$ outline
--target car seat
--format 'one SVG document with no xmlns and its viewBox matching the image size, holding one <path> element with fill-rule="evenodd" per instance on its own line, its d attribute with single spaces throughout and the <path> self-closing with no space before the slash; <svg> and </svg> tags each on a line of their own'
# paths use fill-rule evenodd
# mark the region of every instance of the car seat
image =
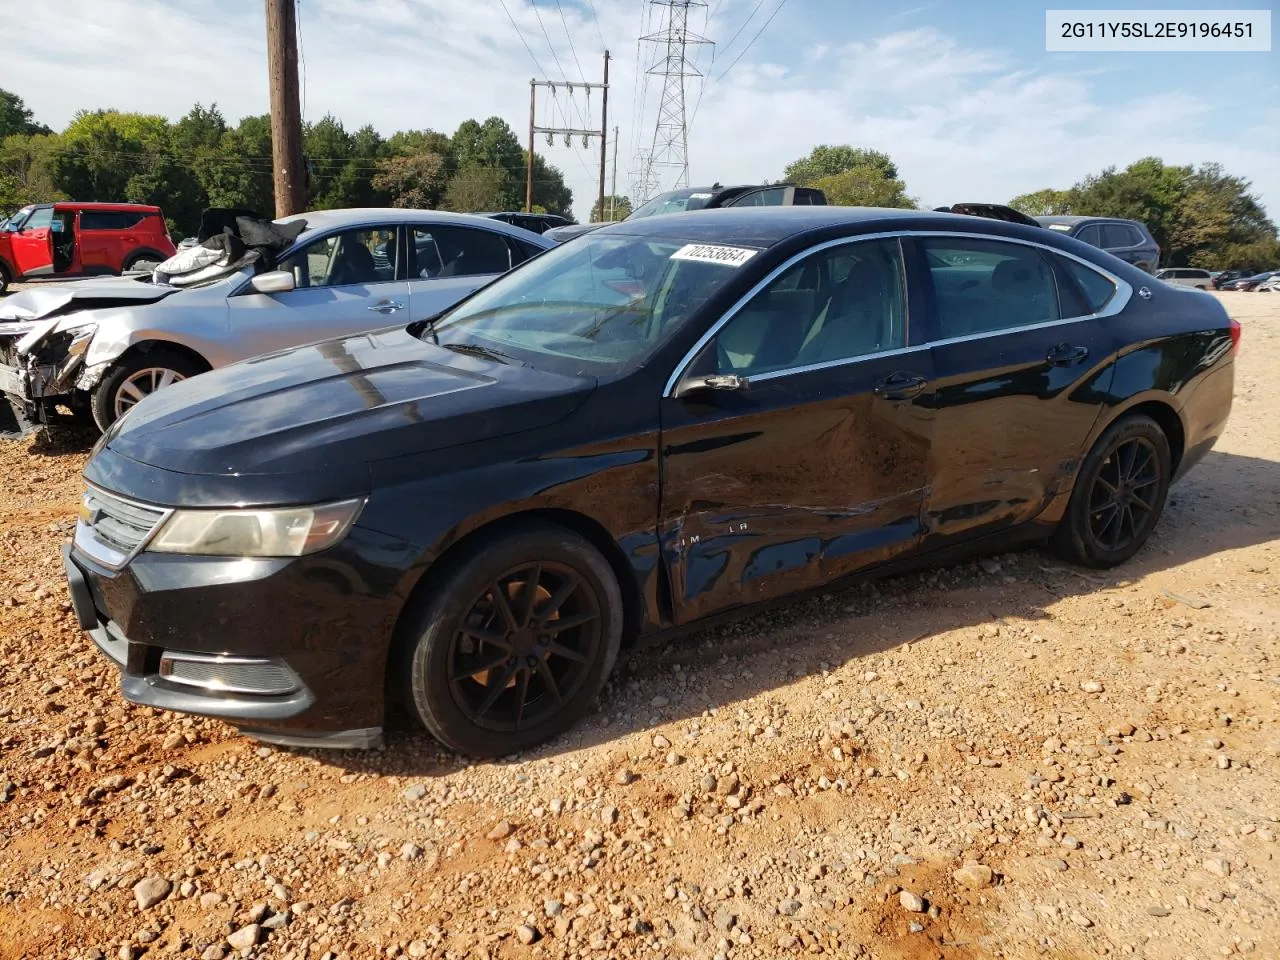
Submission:
<svg viewBox="0 0 1280 960">
<path fill-rule="evenodd" d="M 825 310 L 817 319 L 807 334 L 797 356 L 799 365 L 817 363 L 870 354 L 899 345 L 900 338 L 895 327 L 894 308 L 897 298 L 891 294 L 897 286 L 887 274 L 889 267 L 873 254 L 853 264 L 848 274 L 834 289 Z"/>
<path fill-rule="evenodd" d="M 341 238 L 341 246 L 335 263 L 330 274 L 329 285 L 333 286 L 376 282 L 378 279 L 375 262 L 372 254 L 364 244 L 358 242 L 348 235 Z"/>
</svg>

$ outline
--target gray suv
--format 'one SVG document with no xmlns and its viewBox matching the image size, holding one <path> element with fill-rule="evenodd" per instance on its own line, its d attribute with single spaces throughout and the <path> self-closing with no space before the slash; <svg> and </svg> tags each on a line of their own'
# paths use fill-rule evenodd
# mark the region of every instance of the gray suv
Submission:
<svg viewBox="0 0 1280 960">
<path fill-rule="evenodd" d="M 1154 275 L 1158 267 L 1160 248 L 1145 226 L 1137 221 L 1124 219 L 1081 216 L 1043 216 L 1034 218 L 1044 227 L 1067 235 L 1104 250 Z"/>
</svg>

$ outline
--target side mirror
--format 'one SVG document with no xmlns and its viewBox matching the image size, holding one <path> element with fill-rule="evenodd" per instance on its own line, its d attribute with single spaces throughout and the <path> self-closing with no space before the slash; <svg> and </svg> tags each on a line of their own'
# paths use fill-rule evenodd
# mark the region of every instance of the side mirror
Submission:
<svg viewBox="0 0 1280 960">
<path fill-rule="evenodd" d="M 260 294 L 274 294 L 288 292 L 295 289 L 294 275 L 288 270 L 275 270 L 255 275 L 250 281 L 250 289 Z"/>
<path fill-rule="evenodd" d="M 749 378 L 731 374 L 725 375 L 692 375 L 686 374 L 677 385 L 673 395 L 677 400 L 690 395 L 710 391 L 745 392 L 749 385 Z"/>
</svg>

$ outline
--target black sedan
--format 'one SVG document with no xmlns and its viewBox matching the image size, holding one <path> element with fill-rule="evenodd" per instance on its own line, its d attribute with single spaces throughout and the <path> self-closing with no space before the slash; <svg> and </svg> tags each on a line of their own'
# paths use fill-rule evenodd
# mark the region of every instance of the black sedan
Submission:
<svg viewBox="0 0 1280 960">
<path fill-rule="evenodd" d="M 1173 288 L 1090 245 L 1037 228 L 952 214 L 824 207 L 684 213 L 615 225 L 543 254 L 439 316 L 381 332 L 294 349 L 225 367 L 148 397 L 104 434 L 86 469 L 87 493 L 66 566 L 78 619 L 120 670 L 126 699 L 226 719 L 265 741 L 352 747 L 379 741 L 389 698 L 399 698 L 443 744 L 476 755 L 501 755 L 533 746 L 564 730 L 591 707 L 624 643 L 850 577 L 877 575 L 964 552 L 1044 540 L 1078 563 L 1104 568 L 1128 560 L 1152 534 L 1170 485 L 1211 449 L 1229 417 L 1239 328 L 1210 294 Z"/>
<path fill-rule="evenodd" d="M 1276 275 L 1277 271 L 1267 271 L 1240 278 L 1223 283 L 1220 289 L 1228 291 L 1252 291 Z"/>
</svg>

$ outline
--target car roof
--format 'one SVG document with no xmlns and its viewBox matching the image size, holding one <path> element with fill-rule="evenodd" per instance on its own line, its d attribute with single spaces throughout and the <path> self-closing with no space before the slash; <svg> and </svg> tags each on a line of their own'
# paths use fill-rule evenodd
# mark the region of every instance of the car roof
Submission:
<svg viewBox="0 0 1280 960">
<path fill-rule="evenodd" d="M 305 212 L 278 219 L 274 222 L 282 224 L 304 219 L 307 224 L 307 232 L 354 226 L 427 222 L 439 225 L 478 226 L 514 237 L 526 242 L 539 242 L 548 247 L 554 244 L 550 241 L 544 241 L 539 234 L 481 215 L 401 208 L 370 207 L 366 208 L 347 208 Z"/>
<path fill-rule="evenodd" d="M 136 211 L 159 212 L 161 208 L 155 205 L 147 204 L 120 202 L 92 202 L 70 201 L 60 201 L 50 204 L 40 204 L 35 206 L 52 206 L 62 208 L 74 208 L 84 210 L 111 211 Z"/>
<path fill-rule="evenodd" d="M 1116 217 L 1073 215 L 1053 215 L 1051 216 L 1040 216 L 1033 218 L 1042 224 L 1053 224 L 1074 225 L 1088 221 L 1102 221 L 1131 223 L 1135 224 L 1139 221 Z"/>
<path fill-rule="evenodd" d="M 693 241 L 768 247 L 799 234 L 840 226 L 863 226 L 868 233 L 875 230 L 928 229 L 1010 235 L 1045 242 L 1047 232 L 1039 228 L 967 215 L 889 208 L 826 206 L 777 206 L 773 207 L 735 207 L 674 213 L 617 222 L 600 228 L 595 235 L 611 234 L 665 238 L 683 238 Z"/>
</svg>

